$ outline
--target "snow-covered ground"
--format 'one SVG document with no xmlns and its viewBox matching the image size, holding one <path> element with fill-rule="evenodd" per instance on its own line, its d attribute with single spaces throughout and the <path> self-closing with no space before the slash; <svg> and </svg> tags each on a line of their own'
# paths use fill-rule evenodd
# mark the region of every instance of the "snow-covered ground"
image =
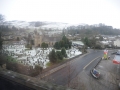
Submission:
<svg viewBox="0 0 120 90">
<path fill-rule="evenodd" d="M 3 49 L 2 53 L 5 53 L 9 55 L 7 56 L 12 56 L 12 57 L 17 59 L 18 62 L 24 64 L 24 65 L 28 65 L 33 66 L 34 69 L 35 65 L 39 65 L 43 67 L 44 68 L 46 68 L 46 65 L 49 61 L 48 55 L 50 51 L 52 51 L 53 48 L 48 48 L 44 50 L 41 48 L 34 48 L 31 50 L 27 50 L 24 45 L 3 45 Z M 71 58 L 81 54 L 83 53 L 81 52 L 77 49 L 76 48 L 72 48 L 68 50 L 66 50 L 66 52 L 68 57 L 66 58 Z"/>
</svg>

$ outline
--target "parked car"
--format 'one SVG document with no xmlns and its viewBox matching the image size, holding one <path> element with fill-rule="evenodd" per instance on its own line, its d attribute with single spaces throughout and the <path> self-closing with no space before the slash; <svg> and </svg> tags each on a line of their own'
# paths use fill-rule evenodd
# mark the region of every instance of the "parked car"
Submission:
<svg viewBox="0 0 120 90">
<path fill-rule="evenodd" d="M 119 49 L 116 53 L 116 55 L 120 55 L 120 51 Z"/>
<path fill-rule="evenodd" d="M 94 68 L 90 71 L 93 77 L 98 79 L 100 76 L 100 72 Z"/>
<path fill-rule="evenodd" d="M 120 55 L 115 55 L 115 57 L 113 59 L 113 63 L 116 64 L 120 64 Z"/>
</svg>

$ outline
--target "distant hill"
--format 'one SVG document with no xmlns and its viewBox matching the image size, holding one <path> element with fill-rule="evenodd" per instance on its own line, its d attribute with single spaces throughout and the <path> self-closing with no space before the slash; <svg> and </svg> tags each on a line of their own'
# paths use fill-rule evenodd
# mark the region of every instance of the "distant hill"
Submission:
<svg viewBox="0 0 120 90">
<path fill-rule="evenodd" d="M 50 29 L 62 29 L 67 27 L 71 25 L 67 23 L 56 22 L 52 22 L 42 21 L 31 21 L 33 22 L 19 21 L 15 20 L 13 21 L 8 21 L 4 22 L 4 25 L 10 26 L 14 26 L 20 28 L 35 28 L 33 29 L 37 28 Z"/>
<path fill-rule="evenodd" d="M 4 29 L 5 32 L 8 28 L 8 27 L 12 27 L 8 30 L 28 30 L 33 29 L 31 30 L 37 29 L 41 29 L 45 30 L 43 29 L 58 30 L 66 30 L 68 34 L 74 35 L 75 34 L 80 34 L 85 35 L 83 34 L 90 35 L 96 34 L 111 35 L 120 35 L 120 29 L 113 28 L 112 26 L 108 26 L 101 23 L 99 24 L 90 25 L 86 24 L 73 25 L 71 24 L 59 22 L 55 22 L 39 21 L 31 21 L 33 22 L 19 21 L 16 20 L 12 21 L 6 21 L 3 23 L 5 27 L 2 30 Z"/>
<path fill-rule="evenodd" d="M 112 26 L 102 25 L 86 25 L 84 26 L 81 25 L 77 26 L 71 26 L 67 28 L 67 31 L 69 32 L 66 32 L 72 35 L 77 34 L 94 35 L 92 34 L 96 35 L 95 34 L 110 35 L 120 35 L 120 29 L 113 28 Z"/>
</svg>

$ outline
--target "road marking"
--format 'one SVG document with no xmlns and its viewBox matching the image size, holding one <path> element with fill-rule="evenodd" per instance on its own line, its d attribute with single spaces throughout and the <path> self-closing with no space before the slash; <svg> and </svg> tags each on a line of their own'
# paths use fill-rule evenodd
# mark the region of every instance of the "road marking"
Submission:
<svg viewBox="0 0 120 90">
<path fill-rule="evenodd" d="M 83 68 L 84 70 L 94 61 L 99 58 L 99 56 L 94 59 Z"/>
<path fill-rule="evenodd" d="M 100 68 L 105 68 L 103 66 L 99 65 Z"/>
</svg>

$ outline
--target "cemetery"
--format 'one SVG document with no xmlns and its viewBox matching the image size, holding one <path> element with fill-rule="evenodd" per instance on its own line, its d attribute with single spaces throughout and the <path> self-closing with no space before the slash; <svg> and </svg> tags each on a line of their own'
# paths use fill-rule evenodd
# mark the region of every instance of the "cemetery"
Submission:
<svg viewBox="0 0 120 90">
<path fill-rule="evenodd" d="M 47 49 L 33 47 L 32 50 L 31 50 L 27 48 L 25 48 L 25 45 L 18 45 L 14 44 L 10 45 L 6 44 L 4 45 L 3 46 L 3 50 L 2 48 L 1 53 L 3 53 L 7 55 L 7 56 L 11 56 L 13 58 L 17 60 L 17 62 L 27 66 L 32 66 L 30 67 L 35 68 L 35 65 L 39 65 L 39 66 L 43 67 L 43 69 L 47 67 L 47 65 L 46 65 L 49 61 L 49 57 L 48 57 L 50 50 L 51 52 L 53 48 L 49 47 L 51 48 L 45 48 Z M 67 50 L 66 51 L 68 57 L 66 58 L 68 59 L 76 56 L 82 54 L 82 52 L 77 49 L 73 47 L 71 49 Z"/>
</svg>

